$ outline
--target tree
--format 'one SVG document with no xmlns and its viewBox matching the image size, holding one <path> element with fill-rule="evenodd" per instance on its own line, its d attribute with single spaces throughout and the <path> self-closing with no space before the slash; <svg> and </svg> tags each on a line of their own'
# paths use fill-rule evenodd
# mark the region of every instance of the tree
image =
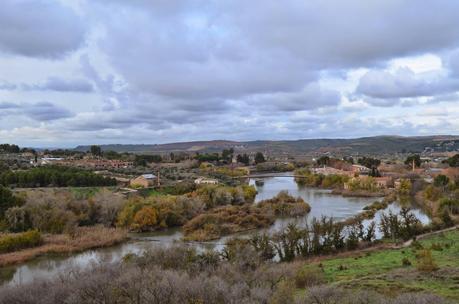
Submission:
<svg viewBox="0 0 459 304">
<path fill-rule="evenodd" d="M 95 156 L 101 156 L 102 152 L 101 147 L 97 145 L 92 145 L 90 148 L 90 153 Z"/>
<path fill-rule="evenodd" d="M 381 161 L 378 159 L 373 158 L 369 157 L 361 157 L 363 158 L 359 158 L 358 161 L 359 164 L 366 167 L 370 169 L 375 168 L 376 168 L 380 165 Z"/>
<path fill-rule="evenodd" d="M 316 160 L 317 164 L 317 165 L 321 166 L 325 166 L 329 164 L 330 160 L 331 159 L 327 156 L 323 156 Z"/>
<path fill-rule="evenodd" d="M 230 162 L 233 156 L 234 150 L 235 149 L 231 148 L 229 149 L 224 149 L 222 152 L 222 160 L 226 162 Z"/>
<path fill-rule="evenodd" d="M 257 164 L 262 163 L 266 161 L 264 156 L 263 153 L 259 152 L 257 152 L 255 156 L 255 163 Z"/>
<path fill-rule="evenodd" d="M 146 231 L 150 230 L 157 224 L 158 214 L 156 210 L 152 207 L 148 206 L 145 206 L 135 214 L 133 221 L 132 228 L 136 230 L 142 231 Z"/>
<path fill-rule="evenodd" d="M 237 162 L 242 163 L 246 165 L 249 165 L 250 161 L 250 159 L 248 155 L 247 154 L 243 154 L 243 155 L 238 154 L 237 157 Z"/>
<path fill-rule="evenodd" d="M 5 213 L 9 208 L 20 205 L 22 203 L 20 199 L 13 195 L 12 191 L 11 191 L 7 188 L 0 185 L 0 220 L 4 218 L 5 214 Z"/>
<path fill-rule="evenodd" d="M 415 167 L 420 167 L 421 163 L 420 155 L 416 154 L 417 155 L 411 155 L 406 158 L 405 163 L 407 165 L 411 167 L 414 161 Z"/>
<path fill-rule="evenodd" d="M 445 187 L 447 186 L 449 182 L 449 178 L 447 176 L 440 174 L 441 175 L 437 175 L 434 179 L 434 185 L 437 187 Z"/>
<path fill-rule="evenodd" d="M 443 162 L 448 164 L 449 166 L 454 167 L 459 167 L 459 154 L 457 154 L 453 156 L 444 161 Z"/>
</svg>

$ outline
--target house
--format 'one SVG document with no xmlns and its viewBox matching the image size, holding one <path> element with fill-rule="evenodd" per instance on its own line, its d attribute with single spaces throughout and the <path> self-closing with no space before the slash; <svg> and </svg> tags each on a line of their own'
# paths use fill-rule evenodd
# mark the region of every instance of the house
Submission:
<svg viewBox="0 0 459 304">
<path fill-rule="evenodd" d="M 385 176 L 383 177 L 376 177 L 374 178 L 375 182 L 378 187 L 383 189 L 391 187 L 395 186 L 394 185 L 393 179 L 390 177 Z"/>
<path fill-rule="evenodd" d="M 155 184 L 159 184 L 159 180 L 158 177 L 153 174 L 144 174 L 135 178 L 130 181 L 130 185 L 134 187 L 141 187 L 146 188 L 154 186 Z"/>
<path fill-rule="evenodd" d="M 370 169 L 366 167 L 361 165 L 353 164 L 352 167 L 352 171 L 359 174 L 368 174 L 370 173 Z"/>
<path fill-rule="evenodd" d="M 203 184 L 218 184 L 218 180 L 214 179 L 207 178 L 201 177 L 198 178 L 193 182 L 198 185 Z"/>
<path fill-rule="evenodd" d="M 316 174 L 320 174 L 325 176 L 330 175 L 347 175 L 351 177 L 355 174 L 351 171 L 346 171 L 338 169 L 336 169 L 332 167 L 321 167 L 319 168 L 312 168 L 311 171 Z"/>
</svg>

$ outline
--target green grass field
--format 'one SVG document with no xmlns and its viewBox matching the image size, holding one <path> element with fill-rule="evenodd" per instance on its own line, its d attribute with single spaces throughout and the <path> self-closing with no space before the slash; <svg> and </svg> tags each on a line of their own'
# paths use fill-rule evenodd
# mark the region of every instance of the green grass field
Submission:
<svg viewBox="0 0 459 304">
<path fill-rule="evenodd" d="M 362 289 L 371 289 L 387 295 L 395 295 L 401 292 L 428 292 L 449 298 L 459 302 L 459 230 L 449 232 L 438 235 L 420 242 L 425 249 L 431 249 L 433 243 L 437 244 L 436 249 L 432 249 L 432 255 L 439 269 L 430 273 L 421 272 L 416 269 L 417 260 L 415 256 L 417 250 L 412 247 L 401 249 L 390 249 L 372 252 L 357 254 L 351 257 L 341 258 L 333 258 L 310 264 L 304 267 L 322 268 L 328 282 L 347 288 Z M 408 266 L 404 266 L 401 261 L 406 258 L 412 263 Z"/>
</svg>

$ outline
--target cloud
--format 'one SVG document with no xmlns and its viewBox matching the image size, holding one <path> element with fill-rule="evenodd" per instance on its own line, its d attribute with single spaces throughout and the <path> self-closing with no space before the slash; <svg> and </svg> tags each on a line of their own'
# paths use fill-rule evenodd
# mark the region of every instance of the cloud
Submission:
<svg viewBox="0 0 459 304">
<path fill-rule="evenodd" d="M 57 58 L 77 49 L 84 43 L 86 29 L 84 22 L 76 14 L 72 9 L 66 6 L 62 5 L 60 1 L 52 0 L 4 0 L 0 12 L 0 51 L 31 57 Z"/>
<path fill-rule="evenodd" d="M 8 102 L 4 102 L 0 103 L 0 109 L 8 111 L 3 113 L 6 116 L 25 116 L 37 121 L 44 122 L 52 121 L 57 120 L 64 118 L 68 118 L 74 116 L 74 113 L 73 113 L 67 109 L 45 101 L 40 102 L 32 103 L 25 103 L 19 104 Z"/>
<path fill-rule="evenodd" d="M 336 91 L 322 88 L 318 83 L 311 83 L 298 92 L 280 93 L 266 94 L 253 97 L 249 99 L 248 103 L 269 111 L 275 110 L 280 111 L 302 111 L 313 110 L 324 107 L 337 106 L 340 101 L 340 94 Z"/>
<path fill-rule="evenodd" d="M 41 84 L 29 85 L 25 84 L 21 85 L 21 89 L 26 90 L 41 90 L 46 91 L 71 92 L 75 92 L 88 93 L 93 91 L 93 85 L 86 80 L 82 79 L 72 79 L 68 80 L 57 77 L 49 77 L 45 82 Z"/>
<path fill-rule="evenodd" d="M 356 92 L 377 99 L 388 99 L 414 97 L 429 96 L 451 92 L 459 89 L 459 80 L 445 78 L 443 77 L 430 80 L 425 78 L 421 75 L 416 74 L 408 68 L 398 68 L 395 72 L 391 72 L 379 70 L 372 70 L 366 73 L 360 80 Z"/>
<path fill-rule="evenodd" d="M 68 143 L 101 142 L 157 142 L 220 138 L 239 139 L 291 139 L 301 137 L 345 137 L 392 133 L 413 134 L 443 130 L 439 121 L 443 112 L 432 115 L 421 110 L 440 102 L 449 109 L 444 130 L 458 133 L 459 43 L 459 2 L 444 0 L 430 2 L 409 0 L 370 1 L 363 6 L 360 0 L 263 1 L 263 5 L 255 1 L 228 0 L 173 0 L 167 1 L 129 0 L 81 0 L 73 1 L 51 0 L 8 0 L 0 12 L 0 70 L 11 71 L 0 85 L 0 100 L 11 101 L 0 103 L 0 130 L 17 129 L 14 135 L 34 126 L 59 132 L 42 132 L 54 140 Z M 53 100 L 57 96 L 65 99 L 65 107 L 49 102 L 20 104 L 20 100 Z"/>
</svg>

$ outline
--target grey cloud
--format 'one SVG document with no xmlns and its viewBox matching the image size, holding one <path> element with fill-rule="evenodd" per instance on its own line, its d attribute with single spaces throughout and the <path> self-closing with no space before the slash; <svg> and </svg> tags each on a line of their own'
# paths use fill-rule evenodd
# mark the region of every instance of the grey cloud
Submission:
<svg viewBox="0 0 459 304">
<path fill-rule="evenodd" d="M 340 99 L 340 94 L 336 91 L 321 88 L 319 84 L 315 83 L 307 85 L 303 90 L 297 92 L 268 94 L 260 96 L 255 96 L 250 99 L 254 101 L 254 103 L 268 111 L 274 107 L 275 110 L 286 111 L 299 111 L 312 110 L 320 108 L 339 105 Z"/>
<path fill-rule="evenodd" d="M 417 75 L 408 68 L 399 68 L 396 72 L 392 73 L 386 71 L 376 70 L 372 70 L 366 73 L 360 80 L 356 92 L 373 98 L 382 99 L 388 99 L 410 97 L 431 96 L 451 92 L 459 89 L 459 79 L 436 78 L 432 80 L 424 79 L 422 75 Z"/>
<path fill-rule="evenodd" d="M 28 117 L 37 121 L 51 121 L 74 116 L 72 112 L 65 108 L 61 107 L 49 102 L 43 101 L 42 102 L 30 103 L 23 103 L 19 104 L 8 102 L 4 102 L 0 103 L 0 109 L 7 110 L 6 115 L 11 116 L 11 115 L 18 116 L 24 115 Z"/>
<path fill-rule="evenodd" d="M 16 109 L 20 107 L 20 106 L 14 103 L 8 102 L 0 102 L 0 109 L 4 110 L 11 109 Z"/>
<path fill-rule="evenodd" d="M 93 91 L 93 87 L 91 83 L 83 79 L 72 79 L 68 80 L 57 77 L 49 77 L 45 82 L 41 84 L 29 85 L 21 85 L 21 89 L 28 90 L 39 90 L 48 91 L 69 92 L 77 92 L 88 93 Z"/>
<path fill-rule="evenodd" d="M 431 2 L 410 0 L 406 1 L 367 1 L 363 4 L 360 0 L 343 1 L 339 0 L 286 1 L 267 0 L 261 5 L 255 1 L 218 1 L 222 21 L 229 27 L 234 27 L 261 49 L 281 48 L 289 51 L 294 56 L 300 57 L 321 68 L 354 67 L 370 65 L 398 56 L 404 56 L 439 50 L 458 45 L 459 37 L 459 3 L 455 1 L 443 0 Z"/>
<path fill-rule="evenodd" d="M 2 1 L 0 12 L 0 50 L 6 52 L 25 56 L 54 58 L 59 57 L 79 48 L 85 40 L 85 26 L 82 20 L 77 16 L 73 10 L 66 6 L 62 5 L 60 1 L 50 0 L 23 0 L 19 1 L 11 0 Z"/>
<path fill-rule="evenodd" d="M 23 111 L 26 115 L 35 120 L 40 121 L 50 121 L 75 116 L 72 112 L 62 107 L 53 104 L 49 102 L 39 102 L 37 103 L 31 104 L 23 107 Z"/>
</svg>

